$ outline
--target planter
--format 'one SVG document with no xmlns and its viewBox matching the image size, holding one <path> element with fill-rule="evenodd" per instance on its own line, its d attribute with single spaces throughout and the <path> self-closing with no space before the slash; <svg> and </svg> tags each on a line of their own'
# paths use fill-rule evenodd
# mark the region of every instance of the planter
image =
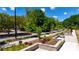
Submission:
<svg viewBox="0 0 79 59">
<path fill-rule="evenodd" d="M 61 48 L 65 41 L 66 40 L 59 40 L 56 44 L 52 45 L 40 43 L 36 43 L 28 47 L 21 50 L 22 51 L 35 51 L 40 48 L 40 49 L 44 49 L 50 51 L 57 51 Z"/>
</svg>

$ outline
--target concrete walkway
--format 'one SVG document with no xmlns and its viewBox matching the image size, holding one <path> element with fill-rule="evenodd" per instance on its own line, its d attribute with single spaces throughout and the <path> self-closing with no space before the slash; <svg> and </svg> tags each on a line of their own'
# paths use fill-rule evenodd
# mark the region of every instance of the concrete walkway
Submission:
<svg viewBox="0 0 79 59">
<path fill-rule="evenodd" d="M 65 42 L 63 46 L 61 47 L 60 51 L 79 51 L 79 48 L 76 35 L 75 30 L 73 30 L 72 35 L 65 35 Z"/>
</svg>

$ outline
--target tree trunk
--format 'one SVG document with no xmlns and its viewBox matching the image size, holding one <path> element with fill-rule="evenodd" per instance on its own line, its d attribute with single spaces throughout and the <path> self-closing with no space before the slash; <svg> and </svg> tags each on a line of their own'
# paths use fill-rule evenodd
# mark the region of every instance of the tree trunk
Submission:
<svg viewBox="0 0 79 59">
<path fill-rule="evenodd" d="M 41 33 L 38 33 L 38 36 L 39 40 L 42 38 L 40 37 L 41 35 Z"/>
</svg>

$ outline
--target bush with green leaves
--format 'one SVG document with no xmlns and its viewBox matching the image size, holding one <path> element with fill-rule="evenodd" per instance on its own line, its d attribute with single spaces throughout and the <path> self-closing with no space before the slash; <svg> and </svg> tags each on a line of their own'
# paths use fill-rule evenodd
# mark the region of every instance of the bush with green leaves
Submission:
<svg viewBox="0 0 79 59">
<path fill-rule="evenodd" d="M 52 36 L 49 36 L 42 38 L 47 41 L 48 41 L 52 40 Z"/>
</svg>

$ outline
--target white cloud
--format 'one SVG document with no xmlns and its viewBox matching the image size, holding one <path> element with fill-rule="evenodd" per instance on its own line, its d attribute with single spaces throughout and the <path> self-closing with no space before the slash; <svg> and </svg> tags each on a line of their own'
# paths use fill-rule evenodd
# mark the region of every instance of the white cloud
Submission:
<svg viewBox="0 0 79 59">
<path fill-rule="evenodd" d="M 42 11 L 45 12 L 45 8 L 41 8 Z"/>
<path fill-rule="evenodd" d="M 57 18 L 59 17 L 54 15 L 53 18 Z"/>
<path fill-rule="evenodd" d="M 67 15 L 69 13 L 65 12 L 64 11 L 64 15 Z"/>
<path fill-rule="evenodd" d="M 10 7 L 10 9 L 14 11 L 16 9 L 14 7 Z"/>
<path fill-rule="evenodd" d="M 6 8 L 2 8 L 3 11 L 7 11 Z"/>
<path fill-rule="evenodd" d="M 54 7 L 50 7 L 51 10 L 54 10 L 56 8 Z"/>
</svg>

